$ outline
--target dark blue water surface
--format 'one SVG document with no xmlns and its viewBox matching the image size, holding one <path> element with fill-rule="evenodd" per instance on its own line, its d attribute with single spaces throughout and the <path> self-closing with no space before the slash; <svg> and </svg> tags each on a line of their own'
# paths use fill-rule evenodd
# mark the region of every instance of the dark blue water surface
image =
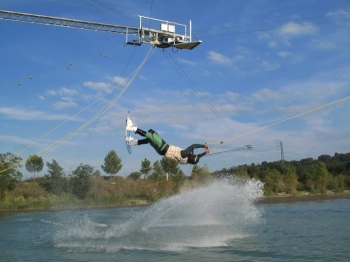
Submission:
<svg viewBox="0 0 350 262">
<path fill-rule="evenodd" d="M 343 199 L 314 202 L 301 202 L 277 204 L 267 204 L 255 205 L 256 200 L 262 195 L 260 183 L 252 181 L 244 185 L 216 183 L 205 188 L 193 190 L 161 201 L 149 207 L 121 208 L 77 211 L 47 212 L 7 214 L 0 215 L 0 261 L 350 261 L 350 200 Z"/>
</svg>

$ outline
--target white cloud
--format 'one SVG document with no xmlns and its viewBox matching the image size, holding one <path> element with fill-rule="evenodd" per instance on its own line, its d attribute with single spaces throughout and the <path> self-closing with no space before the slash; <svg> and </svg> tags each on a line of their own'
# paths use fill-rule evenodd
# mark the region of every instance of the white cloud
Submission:
<svg viewBox="0 0 350 262">
<path fill-rule="evenodd" d="M 245 60 L 244 59 L 244 56 L 239 54 L 235 56 L 233 60 L 234 63 L 241 61 Z"/>
<path fill-rule="evenodd" d="M 178 59 L 180 63 L 187 64 L 192 66 L 196 66 L 196 63 L 192 61 L 187 60 L 182 58 L 180 58 Z"/>
<path fill-rule="evenodd" d="M 277 100 L 281 98 L 282 97 L 279 93 L 271 91 L 270 89 L 265 88 L 263 89 L 262 89 L 252 95 L 253 98 L 258 101 L 276 100 Z"/>
<path fill-rule="evenodd" d="M 43 101 L 45 100 L 45 97 L 41 95 L 37 95 L 38 99 L 39 99 Z"/>
<path fill-rule="evenodd" d="M 320 42 L 318 45 L 320 49 L 326 50 L 330 50 L 335 49 L 337 48 L 336 44 L 331 42 Z"/>
<path fill-rule="evenodd" d="M 103 124 L 99 123 L 98 125 L 93 127 L 94 128 L 89 128 L 89 132 L 91 132 L 99 134 L 106 134 L 112 129 L 110 125 L 106 124 Z"/>
<path fill-rule="evenodd" d="M 58 91 L 52 90 L 50 90 L 46 91 L 46 95 L 51 96 L 61 95 L 62 96 L 66 95 L 73 96 L 77 94 L 78 93 L 77 91 L 73 89 L 69 89 L 65 87 L 61 87 Z"/>
<path fill-rule="evenodd" d="M 272 71 L 277 69 L 280 68 L 279 64 L 271 62 L 269 62 L 265 60 L 263 61 L 261 61 L 261 65 L 264 70 L 268 71 Z"/>
<path fill-rule="evenodd" d="M 68 98 L 64 98 L 66 99 L 62 99 L 66 101 L 61 101 L 54 104 L 54 108 L 58 110 L 60 110 L 66 108 L 73 107 L 77 105 L 75 102 L 71 101 L 72 100 Z"/>
<path fill-rule="evenodd" d="M 312 79 L 307 81 L 299 82 L 289 83 L 280 89 L 286 96 L 289 100 L 293 99 L 304 99 L 302 100 L 309 99 L 315 101 L 316 97 L 320 101 L 324 101 L 328 100 L 333 96 L 337 96 L 337 94 L 342 93 L 345 88 L 347 87 L 346 82 L 340 81 L 334 81 L 331 79 L 327 79 L 327 77 L 321 75 L 316 77 L 320 79 Z"/>
<path fill-rule="evenodd" d="M 299 23 L 292 22 L 288 22 L 288 23 L 282 26 L 278 31 L 278 33 L 281 37 L 288 38 L 298 37 L 304 35 L 308 35 L 315 34 L 317 31 L 318 33 L 318 28 L 314 25 L 310 23 L 306 22 L 298 24 Z"/>
<path fill-rule="evenodd" d="M 47 92 L 46 90 L 46 95 L 50 96 L 54 96 L 58 93 L 56 91 L 52 90 L 48 90 Z"/>
<path fill-rule="evenodd" d="M 204 70 L 203 75 L 206 76 L 211 76 L 212 75 L 210 71 L 206 70 Z"/>
<path fill-rule="evenodd" d="M 277 55 L 283 58 L 284 58 L 288 57 L 292 55 L 292 53 L 287 51 L 281 51 L 277 53 Z"/>
<path fill-rule="evenodd" d="M 73 89 L 69 89 L 65 87 L 63 87 L 57 92 L 61 95 L 68 95 L 73 96 L 78 93 L 77 92 L 77 91 Z"/>
<path fill-rule="evenodd" d="M 144 80 L 148 80 L 147 79 L 144 75 L 138 75 L 138 77 Z"/>
<path fill-rule="evenodd" d="M 62 97 L 62 100 L 67 102 L 71 102 L 73 100 L 72 97 L 68 96 L 64 96 L 66 97 Z"/>
<path fill-rule="evenodd" d="M 230 100 L 233 101 L 239 100 L 237 99 L 241 96 L 240 95 L 239 93 L 236 93 L 229 91 L 224 95 Z"/>
<path fill-rule="evenodd" d="M 35 120 L 35 121 L 40 120 L 63 120 L 67 119 L 67 116 L 58 114 L 54 114 L 51 112 L 47 112 L 35 110 L 30 110 L 26 108 L 21 108 L 13 107 L 15 108 L 7 107 L 0 107 L 0 115 L 4 115 L 6 117 L 11 119 L 22 120 L 30 121 Z"/>
<path fill-rule="evenodd" d="M 211 97 L 211 93 L 209 92 L 204 92 L 198 91 L 200 92 L 196 92 L 195 95 L 197 97 Z"/>
<path fill-rule="evenodd" d="M 278 46 L 277 42 L 275 41 L 269 41 L 268 44 L 269 47 L 272 48 L 277 48 Z"/>
<path fill-rule="evenodd" d="M 180 95 L 184 96 L 188 96 L 193 95 L 193 90 L 191 89 L 186 89 L 180 93 L 182 94 Z"/>
<path fill-rule="evenodd" d="M 78 93 L 76 90 L 67 88 L 66 87 L 62 87 L 57 91 L 50 90 L 46 92 L 48 96 L 54 96 L 58 95 L 62 96 L 61 99 L 62 101 L 57 102 L 53 104 L 53 107 L 58 110 L 70 107 L 72 107 L 76 106 L 76 104 L 73 100 L 73 96 L 74 96 Z M 44 100 L 46 99 L 42 96 L 41 95 L 42 100 Z"/>
<path fill-rule="evenodd" d="M 212 61 L 219 64 L 231 64 L 232 62 L 232 60 L 227 57 L 225 57 L 225 56 L 214 51 L 209 51 L 208 54 L 207 58 Z"/>
<path fill-rule="evenodd" d="M 1 136 L 0 134 L 0 140 L 2 140 L 8 143 L 10 142 L 11 143 L 19 144 L 24 145 L 22 144 L 29 145 L 33 143 L 33 141 L 29 139 L 25 139 L 17 136 Z"/>
<path fill-rule="evenodd" d="M 119 77 L 115 76 L 117 77 L 113 77 L 112 80 L 115 84 L 120 85 L 124 85 L 122 86 L 126 85 L 127 81 L 126 78 Z"/>
<path fill-rule="evenodd" d="M 281 41 L 284 45 L 291 46 L 290 40 L 294 38 L 316 34 L 320 29 L 313 24 L 308 22 L 297 23 L 292 21 L 282 25 L 279 29 L 271 31 L 270 33 L 264 32 L 257 32 L 258 39 L 266 41 L 269 48 L 274 49 L 278 47 Z"/>
<path fill-rule="evenodd" d="M 272 71 L 280 68 L 280 65 L 276 61 L 272 60 L 265 59 L 263 55 L 255 51 L 243 46 L 238 46 L 235 50 L 235 54 L 234 58 L 230 60 L 232 64 L 231 68 L 237 73 L 241 75 L 241 76 L 254 75 L 267 71 Z"/>
<path fill-rule="evenodd" d="M 333 12 L 329 12 L 325 15 L 330 17 L 327 18 L 329 19 L 337 24 L 337 25 L 342 26 L 349 26 L 349 23 L 344 23 L 343 20 L 349 17 L 349 14 L 350 10 L 340 9 L 337 10 Z"/>
<path fill-rule="evenodd" d="M 85 86 L 93 90 L 104 91 L 104 92 L 108 92 L 110 91 L 112 87 L 110 86 L 112 85 L 104 82 L 94 82 L 88 81 L 83 83 L 83 86 Z"/>
<path fill-rule="evenodd" d="M 288 59 L 288 62 L 289 60 L 291 64 L 297 64 L 304 60 L 304 57 L 300 55 L 296 55 L 290 52 L 286 51 L 279 51 L 281 52 L 277 52 L 277 55 L 282 58 L 287 59 Z"/>
</svg>

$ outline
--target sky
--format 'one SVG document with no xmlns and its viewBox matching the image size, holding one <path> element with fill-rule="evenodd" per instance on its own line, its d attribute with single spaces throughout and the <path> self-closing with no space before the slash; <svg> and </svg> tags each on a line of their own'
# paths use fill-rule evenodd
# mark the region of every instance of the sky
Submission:
<svg viewBox="0 0 350 262">
<path fill-rule="evenodd" d="M 129 110 L 140 130 L 154 129 L 170 144 L 185 148 L 195 143 L 210 143 L 211 152 L 200 160 L 199 166 L 207 165 L 211 172 L 239 165 L 277 161 L 281 160 L 281 144 L 285 161 L 350 152 L 350 2 L 346 0 L 296 0 L 292 1 L 266 0 L 203 0 L 199 1 L 129 0 L 1 0 L 0 9 L 5 10 L 133 27 L 139 27 L 139 15 L 176 23 L 188 26 L 192 20 L 193 39 L 202 40 L 201 44 L 192 50 L 160 49 L 144 42 L 140 47 L 125 45 L 126 35 L 0 20 L 0 153 L 10 152 L 26 160 L 30 155 L 39 154 L 46 163 L 55 159 L 67 174 L 82 164 L 88 164 L 105 174 L 101 168 L 108 151 L 115 150 L 122 161 L 123 166 L 118 175 L 126 177 L 132 172 L 139 171 L 143 160 L 147 158 L 153 163 L 162 158 L 148 145 L 134 147 L 131 155 L 125 148 L 125 119 Z M 155 21 L 148 21 L 145 26 L 158 29 L 160 25 Z M 25 179 L 32 176 L 23 165 L 20 169 Z M 182 170 L 190 176 L 192 165 L 183 165 Z M 46 166 L 37 176 L 48 174 Z M 253 145 L 253 149 L 244 151 L 245 145 Z M 142 138 L 135 134 L 134 139 Z M 142 64 L 148 54 L 148 60 Z"/>
</svg>

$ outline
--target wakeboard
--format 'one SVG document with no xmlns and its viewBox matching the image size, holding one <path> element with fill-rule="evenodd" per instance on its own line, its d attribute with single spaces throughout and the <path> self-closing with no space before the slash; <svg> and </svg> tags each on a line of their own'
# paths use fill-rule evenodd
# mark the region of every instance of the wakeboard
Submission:
<svg viewBox="0 0 350 262">
<path fill-rule="evenodd" d="M 132 132 L 127 130 L 127 126 L 128 120 L 131 120 L 130 116 L 130 112 L 128 110 L 128 114 L 126 119 L 125 134 L 125 138 L 127 151 L 128 151 L 130 155 L 132 152 L 132 146 L 130 144 L 131 138 L 132 140 L 131 134 Z"/>
</svg>

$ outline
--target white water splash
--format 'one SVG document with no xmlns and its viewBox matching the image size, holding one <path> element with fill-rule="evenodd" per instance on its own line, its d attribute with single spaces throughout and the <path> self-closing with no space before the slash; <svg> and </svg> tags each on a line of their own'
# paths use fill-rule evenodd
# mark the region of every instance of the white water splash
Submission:
<svg viewBox="0 0 350 262">
<path fill-rule="evenodd" d="M 262 210 L 254 204 L 263 194 L 262 188 L 263 184 L 259 181 L 253 180 L 241 181 L 234 179 L 217 181 L 205 187 L 191 190 L 186 192 L 160 201 L 138 213 L 134 214 L 126 221 L 113 222 L 105 227 L 95 227 L 96 223 L 86 218 L 78 223 L 76 221 L 65 229 L 57 232 L 56 243 L 58 247 L 67 247 L 87 251 L 101 250 L 112 251 L 117 251 L 121 249 L 177 250 L 181 250 L 191 247 L 205 247 L 226 246 L 231 240 L 246 237 L 255 226 L 261 223 Z"/>
</svg>

